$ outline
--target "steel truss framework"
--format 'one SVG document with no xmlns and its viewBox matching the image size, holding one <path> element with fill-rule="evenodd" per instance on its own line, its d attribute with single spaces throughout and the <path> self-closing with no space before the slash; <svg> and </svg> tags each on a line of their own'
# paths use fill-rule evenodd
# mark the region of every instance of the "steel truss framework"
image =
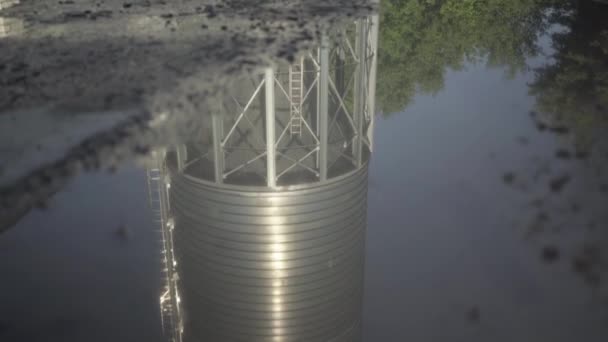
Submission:
<svg viewBox="0 0 608 342">
<path fill-rule="evenodd" d="M 264 186 L 293 185 L 294 179 L 310 181 L 323 181 L 332 177 L 332 168 L 336 167 L 345 170 L 361 167 L 372 148 L 378 25 L 375 16 L 358 20 L 351 25 L 328 33 L 314 51 L 300 57 L 293 64 L 264 69 L 262 74 L 249 75 L 247 80 L 236 85 L 234 94 L 225 95 L 217 111 L 212 116 L 210 131 L 206 135 L 212 137 L 206 147 L 200 144 L 198 149 L 183 146 L 178 149 L 178 168 L 185 170 L 204 159 L 213 171 L 206 179 L 217 183 L 234 184 L 233 177 L 242 173 L 256 174 Z"/>
</svg>

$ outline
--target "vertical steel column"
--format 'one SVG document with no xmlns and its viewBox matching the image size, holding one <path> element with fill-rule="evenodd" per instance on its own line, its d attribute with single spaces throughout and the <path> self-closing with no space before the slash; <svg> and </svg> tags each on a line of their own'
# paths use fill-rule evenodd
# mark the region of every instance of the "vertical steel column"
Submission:
<svg viewBox="0 0 608 342">
<path fill-rule="evenodd" d="M 328 107 L 329 103 L 328 99 L 329 93 L 329 46 L 328 37 L 324 35 L 321 41 L 319 64 L 320 64 L 319 87 L 319 110 L 318 114 L 319 128 L 320 152 L 319 153 L 319 168 L 320 180 L 323 181 L 327 179 L 328 144 Z"/>
<path fill-rule="evenodd" d="M 265 117 L 266 121 L 266 133 L 267 181 L 267 187 L 276 187 L 276 171 L 275 136 L 275 110 L 274 87 L 274 72 L 272 68 L 265 68 L 265 109 L 266 113 Z"/>
<path fill-rule="evenodd" d="M 379 29 L 379 16 L 374 14 L 371 18 L 370 45 L 371 58 L 368 82 L 368 100 L 367 104 L 370 123 L 367 134 L 369 142 L 369 148 L 370 152 L 373 151 L 373 133 L 374 129 L 375 105 L 376 82 L 377 64 L 378 39 Z"/>
<path fill-rule="evenodd" d="M 222 144 L 223 134 L 223 116 L 220 114 L 212 114 L 212 135 L 213 141 L 214 163 L 214 168 L 215 180 L 217 184 L 223 183 L 224 163 L 224 152 Z"/>
<path fill-rule="evenodd" d="M 177 163 L 178 171 L 182 171 L 184 168 L 187 161 L 187 150 L 185 145 L 183 144 L 179 144 L 175 146 L 175 148 L 177 159 Z"/>
<path fill-rule="evenodd" d="M 363 125 L 364 121 L 365 98 L 367 95 L 366 90 L 365 79 L 366 67 L 365 69 L 366 57 L 366 35 L 367 29 L 365 23 L 365 19 L 359 19 L 356 24 L 356 45 L 355 47 L 358 61 L 355 75 L 354 96 L 354 106 L 355 140 L 353 146 L 353 153 L 358 167 L 362 166 Z"/>
<path fill-rule="evenodd" d="M 317 90 L 316 99 L 316 112 L 315 129 L 315 133 L 320 140 L 320 98 L 321 94 L 320 79 L 320 68 L 315 68 L 315 76 L 317 77 L 316 92 Z M 317 149 L 315 161 L 317 170 L 320 170 L 320 143 L 317 144 Z M 316 57 L 317 62 L 320 61 L 320 48 L 317 48 L 317 52 Z"/>
</svg>

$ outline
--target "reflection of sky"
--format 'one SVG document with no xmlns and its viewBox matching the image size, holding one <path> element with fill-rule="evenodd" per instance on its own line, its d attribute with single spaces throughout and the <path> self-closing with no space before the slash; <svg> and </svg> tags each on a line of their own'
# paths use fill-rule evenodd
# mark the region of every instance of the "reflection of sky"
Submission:
<svg viewBox="0 0 608 342">
<path fill-rule="evenodd" d="M 160 234 L 156 225 L 152 225 L 144 173 L 130 165 L 114 174 L 90 174 L 79 177 L 48 203 L 49 210 L 33 210 L 14 228 L 0 235 L 0 300 L 0 341 L 22 342 L 111 341 L 135 341 L 160 342 L 161 329 L 158 308 L 158 298 L 160 290 Z M 124 224 L 128 228 L 128 239 L 122 239 L 116 231 Z"/>
<path fill-rule="evenodd" d="M 500 70 L 489 70 L 471 66 L 467 72 L 448 72 L 445 90 L 436 96 L 418 96 L 413 104 L 403 112 L 376 123 L 375 148 L 371 167 L 369 196 L 364 341 L 573 341 L 585 336 L 586 341 L 606 341 L 605 311 L 594 305 L 590 292 L 571 271 L 568 259 L 558 265 L 543 265 L 538 256 L 539 245 L 525 240 L 522 226 L 533 212 L 523 205 L 533 197 L 536 187 L 524 194 L 504 185 L 501 177 L 505 171 L 533 172 L 538 156 L 552 158 L 559 140 L 549 134 L 541 135 L 536 132 L 528 115 L 535 101 L 527 95 L 526 76 L 507 81 Z M 480 323 L 467 322 L 466 312 L 476 306 L 480 313 Z M 563 166 L 552 163 L 553 172 L 558 172 Z M 580 239 L 568 233 L 560 239 Z M 527 146 L 521 143 L 523 137 L 528 141 Z"/>
</svg>

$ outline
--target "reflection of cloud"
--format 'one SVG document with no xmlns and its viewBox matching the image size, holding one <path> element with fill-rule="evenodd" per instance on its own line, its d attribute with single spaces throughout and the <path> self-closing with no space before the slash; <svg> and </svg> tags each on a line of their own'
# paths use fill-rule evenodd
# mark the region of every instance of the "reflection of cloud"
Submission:
<svg viewBox="0 0 608 342">
<path fill-rule="evenodd" d="M 3 38 L 16 35 L 23 34 L 24 30 L 23 20 L 14 18 L 8 18 L 0 16 L 0 38 Z M 20 3 L 20 0 L 0 0 L 0 10 L 6 9 Z"/>
<path fill-rule="evenodd" d="M 0 17 L 0 38 L 4 38 L 21 34 L 24 32 L 24 27 L 23 20 L 14 18 L 10 18 Z"/>
<path fill-rule="evenodd" d="M 20 1 L 18 0 L 0 0 L 0 10 L 5 9 L 20 3 Z"/>
</svg>

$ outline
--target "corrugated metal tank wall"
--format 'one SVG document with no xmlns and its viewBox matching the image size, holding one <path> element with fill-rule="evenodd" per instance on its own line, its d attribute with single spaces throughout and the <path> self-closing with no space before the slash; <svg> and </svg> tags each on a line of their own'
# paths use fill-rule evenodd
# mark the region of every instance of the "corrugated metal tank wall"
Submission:
<svg viewBox="0 0 608 342">
<path fill-rule="evenodd" d="M 173 175 L 170 196 L 171 205 L 176 224 L 174 233 L 185 327 L 184 342 L 263 341 L 358 341 L 360 337 L 360 319 L 362 302 L 367 188 L 367 167 L 358 170 L 323 183 L 318 183 L 278 190 L 259 187 L 240 187 L 212 184 L 178 172 Z"/>
</svg>

